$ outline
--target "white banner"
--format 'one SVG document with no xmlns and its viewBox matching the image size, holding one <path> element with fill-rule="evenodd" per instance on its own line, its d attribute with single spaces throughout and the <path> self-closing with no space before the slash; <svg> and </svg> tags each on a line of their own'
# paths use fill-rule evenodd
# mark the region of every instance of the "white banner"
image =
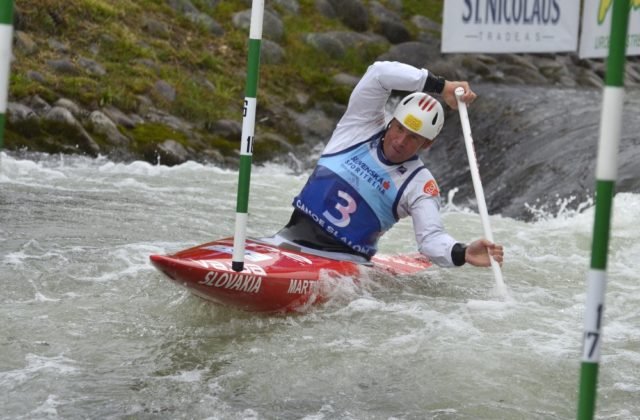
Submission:
<svg viewBox="0 0 640 420">
<path fill-rule="evenodd" d="M 585 0 L 584 9 L 582 19 L 582 27 L 579 54 L 580 58 L 599 58 L 608 56 L 613 4 L 613 0 Z M 626 55 L 640 55 L 640 0 L 630 0 L 631 6 L 628 25 L 627 48 Z"/>
<path fill-rule="evenodd" d="M 477 53 L 557 52 L 577 50 L 580 7 L 580 0 L 445 0 L 443 16 L 442 41 L 442 53 L 470 52 Z"/>
</svg>

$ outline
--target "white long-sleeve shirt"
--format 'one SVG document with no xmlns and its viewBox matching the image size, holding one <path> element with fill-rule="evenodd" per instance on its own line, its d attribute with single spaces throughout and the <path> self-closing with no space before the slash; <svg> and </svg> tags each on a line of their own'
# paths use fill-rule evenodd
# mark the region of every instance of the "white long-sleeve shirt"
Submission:
<svg viewBox="0 0 640 420">
<path fill-rule="evenodd" d="M 323 152 L 323 155 L 338 153 L 379 133 L 386 127 L 385 106 L 393 90 L 408 91 L 422 91 L 429 71 L 397 62 L 377 62 L 372 64 L 352 92 L 347 109 L 339 122 Z M 457 241 L 445 231 L 440 215 L 440 195 L 434 179 L 429 170 L 421 170 L 409 183 L 404 190 L 398 202 L 397 211 L 399 219 L 411 215 L 419 251 L 439 266 L 452 266 L 451 251 Z"/>
</svg>

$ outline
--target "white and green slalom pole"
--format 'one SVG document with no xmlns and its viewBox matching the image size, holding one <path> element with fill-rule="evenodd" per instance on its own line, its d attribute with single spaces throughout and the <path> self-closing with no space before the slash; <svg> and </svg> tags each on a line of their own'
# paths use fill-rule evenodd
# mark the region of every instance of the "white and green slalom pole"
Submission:
<svg viewBox="0 0 640 420">
<path fill-rule="evenodd" d="M 579 420 L 593 419 L 595 415 L 597 380 L 602 338 L 602 330 L 606 284 L 606 272 L 610 224 L 615 183 L 617 176 L 617 160 L 619 140 L 621 136 L 622 116 L 624 97 L 624 72 L 627 32 L 630 7 L 630 0 L 614 0 L 611 24 L 611 32 L 602 105 L 596 173 L 596 203 L 590 269 L 587 275 L 587 288 L 578 409 L 577 416 Z"/>
<path fill-rule="evenodd" d="M 490 225 L 489 217 L 485 199 L 484 192 L 480 177 L 478 165 L 476 157 L 468 114 L 466 105 L 461 99 L 465 92 L 463 87 L 457 87 L 455 91 L 465 143 L 477 204 L 482 223 L 485 238 L 494 243 L 492 231 Z M 495 279 L 497 292 L 503 297 L 507 297 L 507 291 L 502 276 L 500 265 L 489 255 Z"/>
<path fill-rule="evenodd" d="M 236 213 L 232 268 L 236 272 L 242 271 L 244 267 L 244 258 L 246 234 L 246 228 L 248 217 L 248 207 L 253 147 L 255 128 L 255 124 L 260 56 L 264 9 L 264 0 L 253 0 L 252 4 L 248 53 L 248 64 L 243 115 L 243 119 L 238 184 Z"/>
<path fill-rule="evenodd" d="M 4 141 L 5 116 L 7 107 L 8 97 L 9 77 L 11 56 L 13 35 L 13 0 L 0 0 L 0 150 L 2 149 Z"/>
</svg>

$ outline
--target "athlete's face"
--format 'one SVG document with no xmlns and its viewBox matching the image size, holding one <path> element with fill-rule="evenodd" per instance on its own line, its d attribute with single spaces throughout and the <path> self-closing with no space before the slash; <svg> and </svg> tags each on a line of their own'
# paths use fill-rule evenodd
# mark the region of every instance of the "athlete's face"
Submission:
<svg viewBox="0 0 640 420">
<path fill-rule="evenodd" d="M 383 150 L 386 158 L 393 163 L 401 163 L 411 158 L 421 149 L 425 149 L 431 146 L 433 142 L 425 137 L 421 136 L 410 131 L 403 126 L 394 118 L 390 124 L 384 136 Z"/>
</svg>

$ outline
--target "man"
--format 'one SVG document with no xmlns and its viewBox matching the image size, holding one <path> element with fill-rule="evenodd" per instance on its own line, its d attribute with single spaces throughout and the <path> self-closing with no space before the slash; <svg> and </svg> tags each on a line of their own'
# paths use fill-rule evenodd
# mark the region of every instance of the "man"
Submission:
<svg viewBox="0 0 640 420">
<path fill-rule="evenodd" d="M 438 101 L 424 92 L 439 94 L 451 108 L 458 109 L 454 92 L 456 87 L 462 86 L 466 90 L 462 100 L 469 104 L 477 97 L 470 89 L 467 82 L 451 82 L 431 74 L 426 70 L 395 62 L 375 62 L 367 71 L 352 92 L 346 112 L 340 120 L 314 170 L 301 192 L 293 199 L 294 212 L 287 225 L 269 241 L 279 245 L 294 245 L 307 252 L 335 258 L 366 262 L 376 253 L 378 238 L 400 219 L 411 215 L 419 251 L 439 266 L 459 266 L 467 262 L 476 266 L 490 266 L 489 254 L 501 265 L 503 258 L 503 247 L 483 239 L 476 240 L 467 246 L 458 242 L 445 232 L 440 216 L 440 198 L 437 183 L 416 154 L 421 150 L 426 150 L 432 145 L 444 122 L 444 110 Z M 397 106 L 389 123 L 385 123 L 385 105 L 393 90 L 415 92 L 402 99 Z"/>
</svg>

